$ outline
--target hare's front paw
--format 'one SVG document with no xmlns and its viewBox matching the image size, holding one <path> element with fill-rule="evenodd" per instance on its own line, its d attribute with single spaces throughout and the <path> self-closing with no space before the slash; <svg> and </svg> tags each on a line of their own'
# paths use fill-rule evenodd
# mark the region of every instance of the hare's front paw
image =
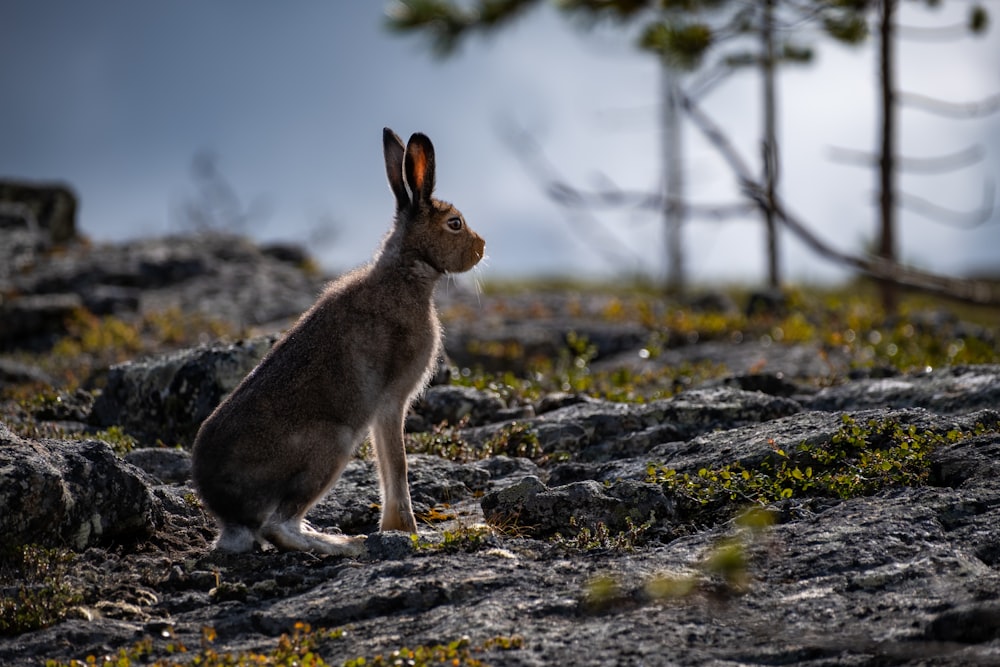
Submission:
<svg viewBox="0 0 1000 667">
<path fill-rule="evenodd" d="M 404 509 L 399 507 L 391 508 L 390 506 L 383 514 L 380 524 L 380 531 L 400 531 L 412 533 L 417 533 L 417 528 L 416 521 L 412 511 L 409 507 Z"/>
</svg>

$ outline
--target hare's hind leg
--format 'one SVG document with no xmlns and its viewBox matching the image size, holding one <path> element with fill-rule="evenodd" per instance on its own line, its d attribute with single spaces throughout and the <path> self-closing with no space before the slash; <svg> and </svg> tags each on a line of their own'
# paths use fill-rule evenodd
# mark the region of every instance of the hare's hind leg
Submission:
<svg viewBox="0 0 1000 667">
<path fill-rule="evenodd" d="M 308 526 L 301 518 L 276 522 L 268 522 L 262 529 L 262 534 L 267 540 L 280 549 L 317 552 L 334 555 L 355 556 L 364 555 L 365 551 L 364 543 L 366 535 L 351 536 L 328 534 L 317 531 Z"/>
<path fill-rule="evenodd" d="M 312 528 L 304 519 L 305 515 L 335 483 L 340 476 L 361 437 L 360 433 L 349 428 L 330 424 L 313 424 L 291 435 L 297 440 L 309 444 L 305 449 L 311 454 L 309 460 L 301 462 L 299 472 L 283 484 L 283 498 L 260 529 L 261 536 L 279 549 L 310 551 L 327 554 L 356 556 L 364 554 L 364 535 L 352 536 L 326 534 Z"/>
<path fill-rule="evenodd" d="M 381 493 L 382 507 L 380 530 L 399 530 L 413 533 L 417 532 L 416 522 L 413 514 L 408 484 L 406 455 L 403 437 L 403 408 L 385 410 L 376 417 L 373 429 Z"/>
</svg>

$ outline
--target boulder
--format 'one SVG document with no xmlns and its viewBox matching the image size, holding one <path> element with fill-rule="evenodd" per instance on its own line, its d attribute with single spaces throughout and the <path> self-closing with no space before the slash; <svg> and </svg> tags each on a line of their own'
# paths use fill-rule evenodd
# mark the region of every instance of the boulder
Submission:
<svg viewBox="0 0 1000 667">
<path fill-rule="evenodd" d="M 106 386 L 95 402 L 89 419 L 92 424 L 101 427 L 120 426 L 146 444 L 153 444 L 158 440 L 167 445 L 190 445 L 201 423 L 214 409 L 226 394 L 234 389 L 265 355 L 275 340 L 273 336 L 246 340 L 233 344 L 215 344 L 182 351 L 147 361 L 128 362 L 111 368 L 108 373 Z"/>
<path fill-rule="evenodd" d="M 902 410 L 882 409 L 845 413 L 814 411 L 798 413 L 759 424 L 752 424 L 706 432 L 689 439 L 679 439 L 650 444 L 627 455 L 607 460 L 587 461 L 575 457 L 571 461 L 553 466 L 549 472 L 551 484 L 563 484 L 584 480 L 594 480 L 605 483 L 620 479 L 646 479 L 648 464 L 653 463 L 672 468 L 681 473 L 697 473 L 701 468 L 713 469 L 736 463 L 746 466 L 754 466 L 774 456 L 777 449 L 793 454 L 800 444 L 814 445 L 828 443 L 843 425 L 843 414 L 849 414 L 860 424 L 876 421 L 892 420 L 904 427 L 914 426 L 920 432 L 929 431 L 943 436 L 951 431 L 974 432 L 980 425 L 991 429 L 1000 423 L 1000 411 L 982 410 L 963 415 L 938 415 L 922 408 Z M 963 445 L 958 462 L 942 458 L 941 466 L 954 476 L 970 475 L 984 454 L 971 458 L 975 450 Z"/>
<path fill-rule="evenodd" d="M 649 331 L 643 326 L 606 323 L 572 317 L 551 317 L 531 320 L 497 321 L 489 319 L 457 323 L 448 329 L 449 355 L 457 365 L 465 367 L 481 367 L 487 370 L 511 370 L 522 373 L 533 361 L 557 358 L 568 351 L 568 342 L 571 335 L 593 347 L 595 359 L 601 359 L 640 348 L 649 339 Z"/>
<path fill-rule="evenodd" d="M 496 393 L 478 390 L 473 388 L 447 385 L 430 386 L 415 403 L 413 407 L 414 414 L 422 418 L 420 424 L 412 430 L 427 431 L 431 427 L 442 423 L 457 425 L 465 420 L 469 426 L 476 426 L 497 421 L 497 415 L 506 407 L 502 399 Z"/>
<path fill-rule="evenodd" d="M 380 516 L 379 482 L 374 462 L 354 460 L 349 463 L 335 485 L 308 515 L 310 522 L 323 530 L 343 532 L 349 534 L 368 534 L 377 530 Z M 408 455 L 410 491 L 415 513 L 419 516 L 434 508 L 446 508 L 469 502 L 492 486 L 493 478 L 490 471 L 500 469 L 474 464 L 460 464 L 430 455 Z"/>
<path fill-rule="evenodd" d="M 12 292 L 11 278 L 30 269 L 41 260 L 50 245 L 50 237 L 45 231 L 40 229 L 34 213 L 31 208 L 18 202 L 0 202 L 0 293 L 6 294 Z"/>
<path fill-rule="evenodd" d="M 60 335 L 64 335 L 67 321 L 84 303 L 78 294 L 41 294 L 21 297 L 16 299 L 0 301 L 0 351 L 17 347 L 40 350 L 50 348 Z"/>
<path fill-rule="evenodd" d="M 4 357 L 0 359 L 0 389 L 9 386 L 26 384 L 45 385 L 52 386 L 55 382 L 54 378 L 38 367 L 27 363 Z"/>
<path fill-rule="evenodd" d="M 837 410 L 860 410 L 879 407 L 905 408 L 920 407 L 942 414 L 958 414 L 1000 406 L 1000 365 L 977 365 L 973 366 L 955 366 L 898 376 L 861 378 L 855 381 L 822 389 L 813 396 L 803 399 L 804 405 L 812 409 L 832 411 Z"/>
<path fill-rule="evenodd" d="M 40 347 L 65 334 L 64 317 L 74 309 L 83 307 L 95 314 L 125 317 L 174 309 L 227 323 L 234 329 L 292 319 L 311 306 L 322 286 L 323 279 L 307 270 L 306 263 L 289 262 L 292 252 L 265 252 L 245 238 L 221 233 L 136 240 L 116 245 L 73 244 L 62 251 L 26 265 L 24 270 L 0 276 L 0 287 L 17 296 L 0 303 L 0 348 Z M 48 304 L 59 304 L 57 313 Z"/>
<path fill-rule="evenodd" d="M 30 218 L 37 227 L 45 233 L 49 244 L 57 244 L 64 243 L 76 237 L 76 225 L 77 197 L 69 186 L 59 183 L 31 183 L 6 180 L 0 180 L 0 205 L 9 212 L 15 205 L 26 211 L 22 216 Z"/>
<path fill-rule="evenodd" d="M 150 489 L 152 480 L 138 469 L 118 458 L 107 444 L 100 441 L 29 440 L 18 437 L 0 422 L 0 504 L 4 509 L 0 516 L 0 532 L 6 547 L 30 543 L 81 550 L 94 545 L 137 541 L 151 535 L 162 521 L 162 509 Z"/>
<path fill-rule="evenodd" d="M 764 422 L 797 413 L 802 409 L 796 401 L 782 397 L 724 387 L 686 391 L 674 397 L 643 404 L 632 404 L 590 400 L 550 411 L 526 423 L 536 431 L 542 449 L 547 453 L 570 452 L 580 461 L 604 461 L 629 457 L 645 452 L 662 443 L 689 439 L 703 433 Z"/>
<path fill-rule="evenodd" d="M 162 483 L 169 484 L 182 484 L 191 480 L 191 457 L 188 451 L 178 448 L 156 447 L 146 447 L 132 450 L 125 455 L 124 460 L 135 466 Z"/>
<path fill-rule="evenodd" d="M 548 537 L 556 533 L 573 534 L 580 528 L 602 524 L 611 532 L 628 531 L 630 521 L 637 526 L 647 521 L 670 522 L 675 515 L 673 503 L 657 485 L 627 480 L 616 482 L 606 486 L 594 481 L 583 481 L 552 488 L 546 487 L 537 477 L 529 476 L 508 487 L 485 495 L 480 502 L 488 522 L 534 537 Z"/>
</svg>

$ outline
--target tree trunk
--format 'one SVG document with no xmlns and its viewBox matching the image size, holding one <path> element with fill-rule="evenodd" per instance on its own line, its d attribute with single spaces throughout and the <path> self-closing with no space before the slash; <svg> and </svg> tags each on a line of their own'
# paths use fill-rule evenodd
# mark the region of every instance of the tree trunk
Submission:
<svg viewBox="0 0 1000 667">
<path fill-rule="evenodd" d="M 895 182 L 896 104 L 894 85 L 895 64 L 894 59 L 894 47 L 895 33 L 894 18 L 897 0 L 882 0 L 880 10 L 880 71 L 881 95 L 880 99 L 881 123 L 881 148 L 879 160 L 880 190 L 879 202 L 880 224 L 877 253 L 885 262 L 896 263 L 897 259 Z M 887 314 L 895 312 L 898 304 L 898 287 L 892 282 L 882 281 L 879 285 L 883 308 Z"/>
<path fill-rule="evenodd" d="M 763 211 L 765 225 L 768 271 L 768 286 L 773 289 L 778 289 L 781 285 L 778 252 L 778 243 L 774 204 L 778 178 L 778 155 L 776 131 L 776 107 L 775 74 L 776 62 L 774 46 L 774 0 L 765 0 L 763 4 L 763 13 L 761 29 L 762 49 L 763 53 L 761 66 L 763 77 L 763 135 L 762 148 L 763 182 L 765 189 L 765 204 Z"/>
<path fill-rule="evenodd" d="M 666 287 L 667 294 L 682 295 L 686 287 L 686 282 L 682 236 L 682 228 L 685 215 L 683 165 L 683 149 L 681 131 L 681 117 L 678 72 L 665 61 L 662 65 L 663 73 L 663 104 L 662 133 L 664 169 L 664 207 L 663 211 L 667 266 Z"/>
</svg>

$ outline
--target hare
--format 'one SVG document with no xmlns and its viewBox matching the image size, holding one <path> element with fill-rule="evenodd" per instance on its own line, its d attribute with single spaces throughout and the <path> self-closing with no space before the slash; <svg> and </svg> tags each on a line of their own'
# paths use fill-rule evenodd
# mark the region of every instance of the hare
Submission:
<svg viewBox="0 0 1000 667">
<path fill-rule="evenodd" d="M 257 541 L 271 542 L 276 548 L 355 556 L 364 552 L 363 536 L 330 535 L 312 529 L 303 517 L 332 486 L 369 430 L 374 440 L 382 504 L 380 529 L 417 532 L 408 487 L 402 423 L 411 401 L 425 386 L 440 351 L 440 326 L 432 298 L 435 285 L 444 274 L 469 270 L 484 257 L 485 241 L 468 227 L 461 213 L 451 204 L 434 198 L 435 156 L 432 143 L 423 133 L 412 134 L 406 147 L 392 129 L 383 129 L 385 170 L 396 202 L 395 222 L 372 261 L 328 285 L 318 300 L 273 347 L 260 363 L 202 424 L 193 448 L 193 479 L 200 496 L 222 529 L 215 548 L 237 552 L 251 550 Z"/>
</svg>

